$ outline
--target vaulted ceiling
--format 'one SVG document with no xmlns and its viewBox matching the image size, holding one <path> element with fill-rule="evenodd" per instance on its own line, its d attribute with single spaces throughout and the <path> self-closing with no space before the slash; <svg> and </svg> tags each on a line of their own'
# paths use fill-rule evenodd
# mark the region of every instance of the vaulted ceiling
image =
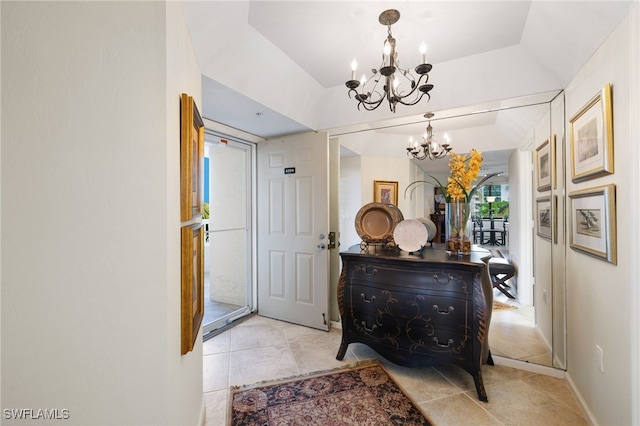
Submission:
<svg viewBox="0 0 640 426">
<path fill-rule="evenodd" d="M 391 133 L 405 135 L 413 131 L 396 123 L 418 123 L 420 136 L 426 124 L 423 114 L 432 110 L 438 119 L 451 116 L 453 111 L 488 110 L 499 101 L 524 98 L 523 102 L 544 98 L 548 101 L 564 88 L 623 18 L 635 1 L 481 1 L 268 1 L 183 1 L 183 8 L 203 77 L 203 115 L 213 120 L 264 138 L 312 130 L 326 130 L 333 134 L 352 134 L 384 126 L 387 140 Z M 350 63 L 356 57 L 362 70 L 378 67 L 387 28 L 378 22 L 379 13 L 392 7 L 400 12 L 400 19 L 392 28 L 402 66 L 413 69 L 420 59 L 418 48 L 421 42 L 426 42 L 428 60 L 433 66 L 429 82 L 434 84 L 430 102 L 424 99 L 414 107 L 399 106 L 395 115 L 384 105 L 372 112 L 358 111 L 355 100 L 349 99 L 344 82 L 350 78 Z M 481 123 L 476 116 L 475 128 L 503 125 L 487 141 L 489 147 L 477 146 L 485 151 L 511 149 L 519 144 L 517 118 L 501 119 L 499 114 L 487 115 Z M 446 130 L 448 120 L 433 121 L 434 131 Z M 499 143 L 497 134 L 505 134 L 506 143 Z"/>
</svg>

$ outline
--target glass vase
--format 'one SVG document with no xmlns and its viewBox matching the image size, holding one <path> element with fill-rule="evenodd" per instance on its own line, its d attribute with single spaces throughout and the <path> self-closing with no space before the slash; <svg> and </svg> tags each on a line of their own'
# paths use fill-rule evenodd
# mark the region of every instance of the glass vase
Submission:
<svg viewBox="0 0 640 426">
<path fill-rule="evenodd" d="M 471 237 L 470 214 L 470 204 L 464 200 L 453 200 L 447 204 L 446 209 L 447 222 L 446 245 L 445 249 L 447 253 L 461 255 L 470 254 L 472 241 Z"/>
</svg>

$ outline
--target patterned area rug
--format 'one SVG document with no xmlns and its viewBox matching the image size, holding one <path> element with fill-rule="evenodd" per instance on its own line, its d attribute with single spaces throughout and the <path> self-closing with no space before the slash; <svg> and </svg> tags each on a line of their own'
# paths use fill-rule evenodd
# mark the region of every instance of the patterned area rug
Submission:
<svg viewBox="0 0 640 426">
<path fill-rule="evenodd" d="M 230 399 L 230 425 L 260 425 L 264 426 L 287 425 L 431 425 L 424 415 L 378 363 L 374 364 L 298 378 L 283 382 L 253 386 L 249 388 L 231 390 Z"/>
</svg>

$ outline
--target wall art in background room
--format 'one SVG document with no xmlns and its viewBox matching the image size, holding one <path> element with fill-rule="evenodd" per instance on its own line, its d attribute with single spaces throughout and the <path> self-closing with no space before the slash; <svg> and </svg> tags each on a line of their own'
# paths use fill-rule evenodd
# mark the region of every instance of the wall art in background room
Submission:
<svg viewBox="0 0 640 426">
<path fill-rule="evenodd" d="M 537 235 L 547 240 L 551 240 L 552 234 L 552 216 L 551 201 L 550 197 L 543 197 L 536 199 L 536 231 Z"/>
<path fill-rule="evenodd" d="M 380 181 L 376 180 L 374 183 L 374 202 L 377 202 L 387 204 L 392 204 L 397 206 L 398 202 L 398 181 Z"/>
<path fill-rule="evenodd" d="M 611 94 L 611 84 L 606 84 L 603 89 L 582 108 L 570 121 L 571 174 L 573 182 L 578 182 L 614 173 L 613 140 L 613 120 Z"/>
<path fill-rule="evenodd" d="M 603 259 L 613 264 L 617 264 L 616 241 L 616 204 L 615 185 L 611 184 L 577 191 L 569 193 L 570 203 L 570 247 L 576 251 L 580 251 L 595 257 Z"/>
<path fill-rule="evenodd" d="M 552 159 L 549 140 L 547 140 L 536 149 L 536 166 L 537 186 L 537 190 L 540 192 L 546 191 L 550 189 L 553 170 L 553 165 L 551 159 Z"/>
<path fill-rule="evenodd" d="M 201 223 L 181 227 L 181 351 L 183 355 L 192 350 L 204 315 L 204 229 Z"/>
<path fill-rule="evenodd" d="M 203 193 L 204 131 L 204 125 L 193 98 L 183 93 L 181 97 L 181 170 L 180 174 L 181 184 L 181 221 L 188 221 L 197 216 L 202 215 Z"/>
</svg>

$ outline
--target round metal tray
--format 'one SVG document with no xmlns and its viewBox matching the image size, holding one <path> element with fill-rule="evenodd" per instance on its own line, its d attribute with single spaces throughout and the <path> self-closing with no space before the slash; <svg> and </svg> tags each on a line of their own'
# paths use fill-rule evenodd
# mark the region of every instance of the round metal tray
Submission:
<svg viewBox="0 0 640 426">
<path fill-rule="evenodd" d="M 404 218 L 401 212 L 395 205 L 373 202 L 363 206 L 358 212 L 355 219 L 355 228 L 362 241 L 369 244 L 381 243 L 386 243 L 393 240 L 393 232 L 397 224 L 401 222 Z"/>
</svg>

